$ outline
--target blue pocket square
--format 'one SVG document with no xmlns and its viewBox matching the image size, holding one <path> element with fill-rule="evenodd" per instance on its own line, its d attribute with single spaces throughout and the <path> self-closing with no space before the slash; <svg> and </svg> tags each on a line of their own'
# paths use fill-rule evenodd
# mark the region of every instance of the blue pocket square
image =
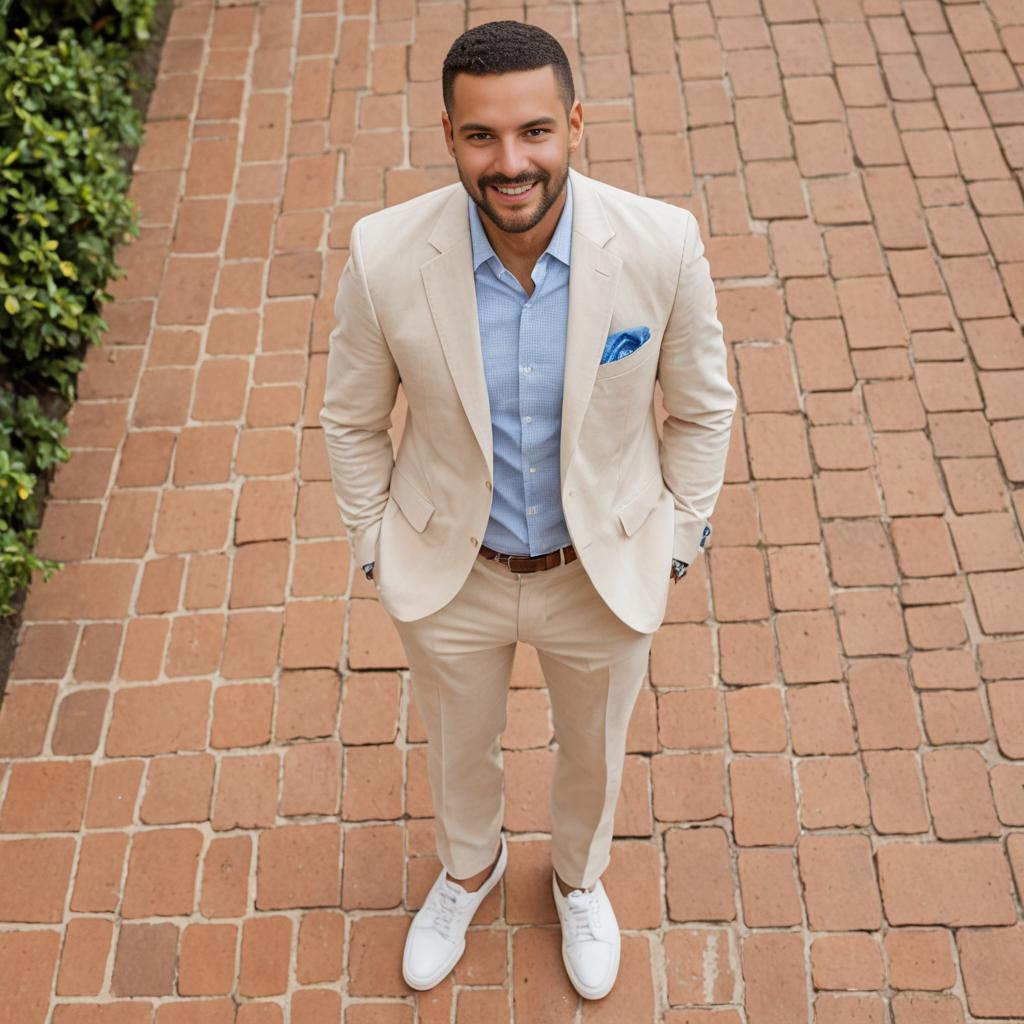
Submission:
<svg viewBox="0 0 1024 1024">
<path fill-rule="evenodd" d="M 651 334 L 649 328 L 644 325 L 617 332 L 608 337 L 602 355 L 601 364 L 617 361 L 632 354 L 650 339 Z"/>
</svg>

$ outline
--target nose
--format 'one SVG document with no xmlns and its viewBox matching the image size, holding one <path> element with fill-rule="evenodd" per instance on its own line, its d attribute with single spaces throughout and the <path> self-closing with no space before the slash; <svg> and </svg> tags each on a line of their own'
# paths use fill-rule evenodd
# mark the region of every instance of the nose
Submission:
<svg viewBox="0 0 1024 1024">
<path fill-rule="evenodd" d="M 513 180 L 529 169 L 529 162 L 517 138 L 510 138 L 502 141 L 495 159 L 494 173 L 508 180 Z"/>
</svg>

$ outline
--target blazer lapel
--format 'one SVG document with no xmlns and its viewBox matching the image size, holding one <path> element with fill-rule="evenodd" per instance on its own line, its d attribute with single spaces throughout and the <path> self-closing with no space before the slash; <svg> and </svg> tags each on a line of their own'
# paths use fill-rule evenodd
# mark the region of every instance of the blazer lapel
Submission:
<svg viewBox="0 0 1024 1024">
<path fill-rule="evenodd" d="M 490 411 L 483 366 L 472 261 L 472 245 L 464 189 L 454 190 L 428 240 L 440 253 L 421 266 L 421 274 L 434 323 L 438 333 L 448 367 L 478 443 L 485 457 L 489 471 L 493 473 L 493 455 Z"/>
<path fill-rule="evenodd" d="M 603 247 L 614 234 L 599 198 L 588 179 L 572 170 L 573 204 L 573 235 L 570 261 L 569 308 L 565 360 L 560 447 L 560 461 L 562 484 L 576 447 L 584 416 L 590 401 L 596 374 L 611 323 L 622 260 Z"/>
</svg>

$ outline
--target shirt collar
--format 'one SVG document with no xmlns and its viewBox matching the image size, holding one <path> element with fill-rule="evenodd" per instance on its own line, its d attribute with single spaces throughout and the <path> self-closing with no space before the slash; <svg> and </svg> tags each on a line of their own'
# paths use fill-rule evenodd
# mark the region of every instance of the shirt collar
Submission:
<svg viewBox="0 0 1024 1024">
<path fill-rule="evenodd" d="M 566 266 L 570 266 L 573 203 L 571 182 L 567 176 L 565 203 L 554 232 L 545 251 Z M 476 204 L 472 199 L 468 198 L 474 272 L 491 258 L 499 260 L 484 230 Z"/>
</svg>

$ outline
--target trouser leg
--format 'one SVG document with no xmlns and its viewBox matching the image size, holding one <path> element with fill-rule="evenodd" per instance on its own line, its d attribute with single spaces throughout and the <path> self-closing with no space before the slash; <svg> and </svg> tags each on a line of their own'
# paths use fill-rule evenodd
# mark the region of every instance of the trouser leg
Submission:
<svg viewBox="0 0 1024 1024">
<path fill-rule="evenodd" d="M 428 766 L 439 858 L 452 878 L 468 878 L 492 864 L 503 817 L 503 770 L 500 740 L 506 721 L 507 694 L 515 650 L 515 604 L 512 584 L 478 560 L 458 596 L 433 615 L 413 622 L 395 622 L 409 661 L 412 692 L 428 736 Z"/>
<path fill-rule="evenodd" d="M 573 573 L 574 564 L 554 571 L 545 588 L 538 588 L 527 614 L 533 636 L 522 637 L 536 645 L 550 695 L 553 723 L 558 747 L 552 791 L 552 861 L 557 874 L 569 885 L 591 887 L 604 871 L 609 862 L 615 809 L 620 790 L 630 716 L 647 670 L 652 634 L 641 634 L 622 623 L 606 606 L 581 568 Z"/>
</svg>

